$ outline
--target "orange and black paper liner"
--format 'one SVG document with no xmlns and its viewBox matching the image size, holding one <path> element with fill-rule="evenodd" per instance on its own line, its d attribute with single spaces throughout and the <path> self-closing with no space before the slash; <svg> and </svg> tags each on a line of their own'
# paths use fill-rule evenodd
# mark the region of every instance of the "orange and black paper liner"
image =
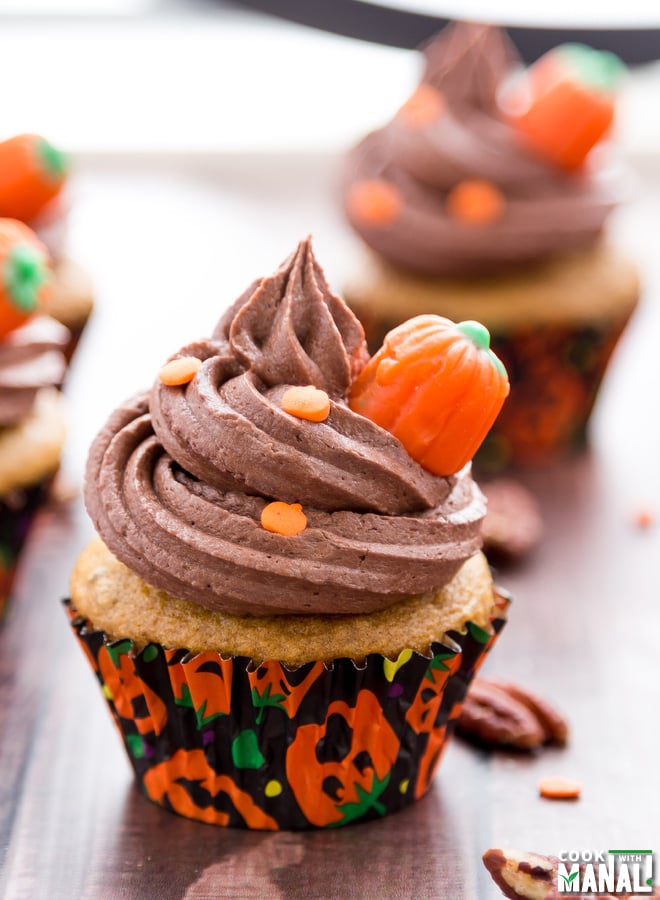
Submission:
<svg viewBox="0 0 660 900">
<path fill-rule="evenodd" d="M 395 662 L 373 653 L 359 666 L 350 659 L 311 663 L 292 670 L 273 660 L 256 667 L 245 657 L 224 658 L 212 651 L 195 655 L 150 643 L 137 653 L 130 640 L 111 641 L 77 614 L 70 601 L 65 601 L 72 628 L 95 673 L 124 742 L 138 782 L 150 800 L 178 814 L 212 824 L 266 830 L 334 827 L 378 817 L 407 805 L 427 792 L 470 682 L 505 623 L 509 597 L 499 593 L 489 631 L 468 622 L 465 633 L 452 632 L 433 646 L 429 657 L 407 650 Z"/>
<path fill-rule="evenodd" d="M 0 619 L 1 621 L 9 599 L 20 554 L 26 540 L 36 512 L 46 501 L 52 479 L 51 475 L 34 486 L 16 492 L 12 495 L 11 504 L 0 500 Z"/>
</svg>

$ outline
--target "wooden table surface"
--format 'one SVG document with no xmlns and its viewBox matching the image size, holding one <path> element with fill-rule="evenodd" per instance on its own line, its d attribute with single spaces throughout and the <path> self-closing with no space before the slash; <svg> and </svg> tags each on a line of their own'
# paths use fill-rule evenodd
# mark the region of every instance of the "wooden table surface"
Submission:
<svg viewBox="0 0 660 900">
<path fill-rule="evenodd" d="M 122 898 L 441 898 L 463 900 L 500 897 L 479 859 L 486 847 L 505 846 L 553 854 L 569 849 L 660 848 L 658 753 L 659 736 L 660 644 L 660 431 L 657 393 L 660 382 L 660 258 L 657 248 L 660 185 L 651 172 L 640 173 L 637 200 L 617 216 L 614 233 L 639 259 L 646 281 L 645 299 L 616 355 L 594 419 L 592 450 L 580 458 L 523 477 L 541 499 L 547 538 L 534 557 L 497 575 L 516 597 L 509 621 L 485 671 L 516 680 L 555 701 L 572 722 L 570 746 L 528 757 L 480 752 L 455 740 L 446 753 L 431 793 L 416 805 L 380 821 L 319 833 L 254 833 L 216 828 L 185 820 L 149 804 L 133 786 L 128 764 L 89 667 L 74 642 L 60 604 L 74 558 L 93 533 L 79 501 L 41 513 L 24 556 L 12 606 L 0 633 L 0 897 L 111 900 Z M 71 430 L 65 468 L 78 481 L 89 441 L 115 403 L 150 381 L 159 363 L 183 342 L 208 331 L 226 304 L 253 278 L 272 270 L 302 234 L 315 232 L 317 253 L 337 290 L 351 245 L 332 210 L 333 160 L 254 157 L 246 160 L 88 160 L 81 163 L 69 241 L 72 252 L 95 272 L 99 309 L 79 351 L 69 385 Z M 578 778 L 585 788 L 577 803 L 553 803 L 537 798 L 537 778 L 556 773 Z M 633 523 L 636 512 L 647 509 L 656 513 L 658 524 L 643 531 Z"/>
</svg>

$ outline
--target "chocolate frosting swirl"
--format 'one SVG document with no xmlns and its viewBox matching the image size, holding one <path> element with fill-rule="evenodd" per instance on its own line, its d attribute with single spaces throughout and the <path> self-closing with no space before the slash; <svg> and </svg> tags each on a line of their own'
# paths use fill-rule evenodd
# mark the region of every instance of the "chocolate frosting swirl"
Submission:
<svg viewBox="0 0 660 900">
<path fill-rule="evenodd" d="M 10 333 L 0 342 L 0 426 L 16 425 L 28 416 L 34 404 L 38 391 L 45 387 L 60 386 L 64 377 L 66 363 L 62 352 L 67 343 L 69 334 L 67 329 L 49 317 L 39 316 L 29 320 L 26 324 Z"/>
<path fill-rule="evenodd" d="M 274 275 L 253 283 L 220 320 L 212 336 L 226 344 L 229 352 L 267 386 L 282 384 L 312 384 L 335 398 L 345 396 L 352 380 L 368 359 L 362 327 L 343 302 L 330 291 L 323 272 L 311 250 L 311 243 L 307 238 Z"/>
<path fill-rule="evenodd" d="M 420 127 L 412 127 L 401 113 L 383 128 L 370 134 L 349 154 L 345 182 L 345 193 L 358 181 L 380 178 L 396 185 L 402 198 L 402 210 L 395 222 L 388 226 L 370 225 L 359 219 L 345 203 L 350 223 L 367 244 L 389 262 L 418 273 L 435 275 L 480 273 L 539 259 L 595 242 L 617 198 L 609 172 L 586 169 L 578 173 L 564 173 L 532 155 L 518 141 L 515 130 L 498 104 L 498 93 L 519 64 L 514 49 L 500 28 L 460 22 L 448 26 L 425 49 L 426 66 L 422 81 L 440 92 L 446 107 L 436 119 Z M 462 180 L 485 179 L 499 187 L 507 201 L 502 217 L 492 224 L 477 226 L 460 222 L 446 214 L 446 193 Z"/>
<path fill-rule="evenodd" d="M 480 546 L 479 525 L 484 513 L 483 499 L 467 470 L 450 478 L 439 478 L 423 470 L 392 435 L 349 409 L 342 399 L 349 387 L 351 369 L 357 371 L 366 360 L 362 327 L 341 301 L 331 293 L 306 240 L 274 276 L 255 283 L 219 322 L 212 339 L 184 347 L 177 356 L 197 356 L 203 364 L 190 384 L 172 388 L 157 380 L 152 389 L 116 411 L 94 442 L 87 467 L 85 500 L 99 533 L 114 554 L 150 584 L 203 606 L 239 614 L 354 613 L 382 609 L 400 599 L 442 587 Z M 309 422 L 284 412 L 279 402 L 288 385 L 322 383 L 332 399 L 330 415 L 323 423 Z M 292 538 L 272 533 L 260 526 L 261 510 L 273 499 L 301 503 L 307 518 L 307 529 Z"/>
</svg>

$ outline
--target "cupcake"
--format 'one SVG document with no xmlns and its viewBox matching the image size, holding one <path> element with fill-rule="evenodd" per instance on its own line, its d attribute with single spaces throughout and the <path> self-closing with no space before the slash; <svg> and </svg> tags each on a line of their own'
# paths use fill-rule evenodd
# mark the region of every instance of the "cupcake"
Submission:
<svg viewBox="0 0 660 900">
<path fill-rule="evenodd" d="M 386 332 L 411 315 L 433 313 L 456 319 L 478 319 L 490 330 L 494 349 L 511 375 L 511 397 L 476 460 L 483 469 L 498 470 L 508 465 L 546 462 L 584 445 L 587 421 L 610 356 L 639 299 L 637 267 L 603 237 L 603 225 L 621 194 L 619 180 L 597 145 L 606 135 L 613 116 L 613 87 L 621 64 L 611 55 L 575 45 L 557 48 L 521 75 L 515 52 L 500 28 L 453 22 L 426 47 L 422 83 L 388 125 L 372 133 L 348 154 L 342 198 L 347 219 L 367 248 L 345 286 L 346 301 L 363 321 L 370 346 L 377 346 Z"/>
<path fill-rule="evenodd" d="M 46 498 L 52 478 L 59 466 L 64 436 L 64 415 L 59 387 L 63 379 L 66 365 L 63 353 L 69 338 L 67 330 L 59 323 L 45 316 L 35 314 L 39 299 L 44 294 L 50 275 L 47 263 L 47 252 L 27 226 L 12 220 L 0 219 L 0 410 L 0 617 L 4 611 L 10 593 L 17 561 L 36 511 Z"/>
<path fill-rule="evenodd" d="M 64 194 L 68 176 L 69 162 L 66 155 L 40 136 L 31 134 L 22 134 L 0 142 L 0 215 L 25 222 L 33 229 L 48 249 L 52 259 L 54 273 L 49 291 L 42 299 L 41 312 L 61 322 L 69 330 L 69 341 L 65 351 L 66 358 L 70 360 L 93 308 L 93 287 L 87 272 L 67 256 L 65 251 L 67 206 Z"/>
<path fill-rule="evenodd" d="M 369 361 L 361 323 L 330 289 L 306 239 L 272 276 L 256 280 L 223 315 L 210 338 L 185 346 L 164 365 L 149 392 L 139 394 L 112 414 L 92 445 L 86 473 L 85 501 L 100 538 L 83 551 L 75 567 L 67 606 L 71 625 L 99 681 L 140 786 L 150 800 L 178 814 L 209 823 L 260 829 L 333 827 L 395 811 L 427 792 L 470 681 L 505 622 L 508 598 L 495 588 L 479 544 L 485 502 L 470 474 L 469 454 L 506 396 L 508 383 L 480 325 L 431 317 L 404 325 Z M 430 394 L 414 388 L 434 381 L 454 396 L 429 414 Z M 404 391 L 420 400 L 398 416 L 392 414 Z M 426 417 L 428 440 L 421 443 L 411 420 Z M 436 442 L 439 421 L 446 440 Z"/>
</svg>

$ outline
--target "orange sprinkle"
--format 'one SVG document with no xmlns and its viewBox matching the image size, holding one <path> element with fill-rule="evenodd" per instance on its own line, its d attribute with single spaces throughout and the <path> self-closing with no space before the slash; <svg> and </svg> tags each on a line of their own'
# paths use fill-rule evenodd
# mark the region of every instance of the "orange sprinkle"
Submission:
<svg viewBox="0 0 660 900">
<path fill-rule="evenodd" d="M 576 799 L 580 796 L 582 787 L 579 783 L 561 776 L 550 776 L 540 780 L 538 785 L 540 796 L 550 799 Z"/>
<path fill-rule="evenodd" d="M 190 382 L 196 374 L 202 364 L 201 360 L 195 357 L 181 357 L 173 360 L 164 365 L 160 370 L 159 375 L 161 382 L 170 386 L 176 386 L 186 384 Z"/>
<path fill-rule="evenodd" d="M 422 83 L 401 107 L 398 113 L 408 127 L 415 128 L 420 128 L 440 118 L 444 111 L 446 106 L 443 95 L 431 85 Z"/>
<path fill-rule="evenodd" d="M 362 223 L 375 226 L 386 226 L 392 224 L 399 217 L 402 206 L 402 200 L 398 189 L 393 185 L 383 180 L 375 179 L 358 182 L 349 189 L 346 202 L 348 211 L 351 216 Z"/>
<path fill-rule="evenodd" d="M 299 418 L 315 422 L 322 422 L 328 417 L 330 410 L 330 400 L 327 392 L 311 386 L 294 386 L 285 391 L 281 398 L 280 405 L 283 410 Z"/>
<path fill-rule="evenodd" d="M 305 530 L 308 521 L 299 503 L 289 504 L 279 501 L 275 501 L 266 505 L 261 512 L 261 525 L 267 531 L 286 536 L 294 536 Z"/>
<path fill-rule="evenodd" d="M 639 509 L 634 517 L 634 524 L 639 528 L 645 530 L 655 524 L 655 517 L 652 511 L 648 509 Z"/>
<path fill-rule="evenodd" d="M 449 215 L 454 218 L 471 225 L 486 225 L 498 220 L 503 215 L 505 207 L 505 199 L 498 187 L 486 180 L 475 179 L 460 182 L 449 193 L 446 200 L 446 208 Z"/>
</svg>

